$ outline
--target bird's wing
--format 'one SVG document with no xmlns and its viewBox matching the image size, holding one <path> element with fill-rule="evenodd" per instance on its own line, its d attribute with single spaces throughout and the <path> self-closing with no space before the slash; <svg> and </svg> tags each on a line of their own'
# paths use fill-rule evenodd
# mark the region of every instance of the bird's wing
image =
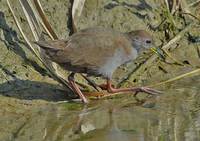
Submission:
<svg viewBox="0 0 200 141">
<path fill-rule="evenodd" d="M 68 40 L 52 40 L 46 41 L 41 40 L 34 42 L 34 43 L 38 45 L 42 48 L 46 50 L 47 49 L 51 49 L 57 51 L 55 50 L 60 50 L 64 49 L 67 44 L 66 45 L 67 41 Z"/>
<path fill-rule="evenodd" d="M 116 49 L 121 48 L 127 53 L 129 52 L 130 44 L 128 40 L 121 33 L 113 31 L 111 31 L 103 29 L 89 29 L 87 30 L 83 30 L 69 37 L 67 41 L 61 40 L 47 41 L 49 42 L 37 43 L 41 46 L 46 46 L 44 47 L 43 47 L 47 52 L 51 59 L 56 62 L 61 64 L 65 63 L 69 63 L 75 66 L 90 67 L 98 68 L 105 64 L 109 58 L 113 56 L 116 50 Z"/>
</svg>

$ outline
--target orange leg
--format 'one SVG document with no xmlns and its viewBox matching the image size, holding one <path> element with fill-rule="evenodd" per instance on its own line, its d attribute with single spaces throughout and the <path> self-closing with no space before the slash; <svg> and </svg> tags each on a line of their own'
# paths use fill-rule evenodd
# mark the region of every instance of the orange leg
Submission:
<svg viewBox="0 0 200 141">
<path fill-rule="evenodd" d="M 139 92 L 144 92 L 151 95 L 161 94 L 161 92 L 157 90 L 152 89 L 147 87 L 139 87 L 125 88 L 114 88 L 110 79 L 108 79 L 107 82 L 107 90 L 109 93 L 113 93 L 126 92 L 136 92 L 135 95 Z"/>
<path fill-rule="evenodd" d="M 101 85 L 96 84 L 93 80 L 90 79 L 86 76 L 82 74 L 81 75 L 88 83 L 90 85 L 95 89 L 98 91 L 101 91 L 97 88 L 100 88 L 102 90 L 107 90 L 107 84 L 106 83 L 104 84 L 99 84 Z M 114 85 L 113 84 L 113 86 L 114 86 Z"/>
<path fill-rule="evenodd" d="M 101 84 L 97 86 L 99 87 L 103 90 L 108 90 L 108 84 L 107 83 L 103 83 L 105 84 Z M 113 83 L 112 86 L 113 87 L 114 87 Z"/>
<path fill-rule="evenodd" d="M 88 103 L 88 101 L 81 91 L 77 85 L 74 80 L 74 77 L 75 73 L 71 73 L 68 77 L 68 80 L 74 91 L 75 92 L 77 93 L 84 103 Z"/>
</svg>

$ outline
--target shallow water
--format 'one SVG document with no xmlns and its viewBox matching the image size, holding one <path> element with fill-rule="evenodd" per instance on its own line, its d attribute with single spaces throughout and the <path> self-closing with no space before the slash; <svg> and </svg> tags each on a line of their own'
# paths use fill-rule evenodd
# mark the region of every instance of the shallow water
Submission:
<svg viewBox="0 0 200 141">
<path fill-rule="evenodd" d="M 10 140 L 25 141 L 30 140 L 37 141 L 41 140 L 48 141 L 69 141 L 73 140 L 82 141 L 200 141 L 200 104 L 199 87 L 189 87 L 187 88 L 180 88 L 167 90 L 164 94 L 156 97 L 146 97 L 144 93 L 140 97 L 140 102 L 130 95 L 110 99 L 98 100 L 92 100 L 89 105 L 85 105 L 74 103 L 55 103 L 31 101 L 11 100 L 8 98 L 7 102 L 4 101 L 4 106 L 1 101 L 0 124 L 0 130 L 1 132 L 0 139 L 5 141 Z M 12 105 L 13 101 L 16 103 Z"/>
</svg>

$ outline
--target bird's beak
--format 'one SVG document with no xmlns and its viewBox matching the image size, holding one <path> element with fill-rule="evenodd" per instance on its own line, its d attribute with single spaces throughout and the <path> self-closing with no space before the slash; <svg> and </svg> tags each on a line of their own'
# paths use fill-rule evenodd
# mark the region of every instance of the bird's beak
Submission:
<svg viewBox="0 0 200 141">
<path fill-rule="evenodd" d="M 157 47 L 152 47 L 151 50 L 155 53 L 162 59 L 164 60 L 166 57 L 162 49 L 161 49 Z"/>
</svg>

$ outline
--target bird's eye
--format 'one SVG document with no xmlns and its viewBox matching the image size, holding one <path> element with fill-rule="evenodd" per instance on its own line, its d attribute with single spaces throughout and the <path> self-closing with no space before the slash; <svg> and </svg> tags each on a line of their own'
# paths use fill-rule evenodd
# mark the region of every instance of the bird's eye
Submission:
<svg viewBox="0 0 200 141">
<path fill-rule="evenodd" d="M 149 44 L 151 43 L 151 40 L 146 40 L 146 43 Z"/>
</svg>

